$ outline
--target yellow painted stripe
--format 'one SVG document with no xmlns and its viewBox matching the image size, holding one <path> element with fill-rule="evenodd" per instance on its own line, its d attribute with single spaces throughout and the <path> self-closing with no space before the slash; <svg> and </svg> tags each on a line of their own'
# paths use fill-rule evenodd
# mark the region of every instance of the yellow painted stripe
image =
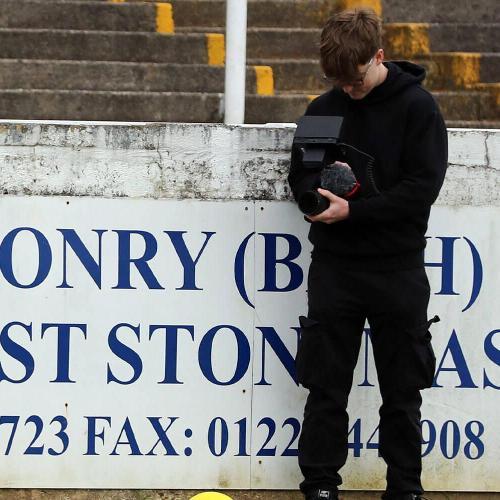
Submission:
<svg viewBox="0 0 500 500">
<path fill-rule="evenodd" d="M 320 96 L 318 95 L 309 95 L 306 97 L 310 100 L 308 101 L 312 101 L 318 97 Z"/>
<path fill-rule="evenodd" d="M 463 87 L 474 84 L 479 83 L 480 79 L 480 64 L 481 54 L 477 53 L 453 53 L 451 60 L 451 66 L 450 71 L 454 81 L 455 86 L 459 87 Z"/>
<path fill-rule="evenodd" d="M 109 3 L 123 3 L 127 0 L 108 0 Z"/>
<path fill-rule="evenodd" d="M 259 95 L 274 95 L 274 84 L 273 71 L 270 66 L 254 66 L 256 77 L 256 93 Z"/>
<path fill-rule="evenodd" d="M 429 25 L 422 23 L 390 23 L 385 26 L 385 38 L 386 50 L 391 58 L 403 57 L 404 58 L 412 58 L 416 56 L 430 55 Z"/>
<path fill-rule="evenodd" d="M 215 33 L 206 33 L 207 42 L 208 64 L 211 65 L 223 65 L 225 61 L 225 43 L 223 34 Z"/>
<path fill-rule="evenodd" d="M 377 15 L 382 16 L 382 0 L 341 0 L 340 4 L 342 10 L 344 9 L 367 8 L 371 8 Z"/>
<path fill-rule="evenodd" d="M 162 2 L 160 3 L 156 3 L 156 32 L 161 33 L 169 34 L 174 32 L 174 24 L 172 4 L 168 3 Z"/>
</svg>

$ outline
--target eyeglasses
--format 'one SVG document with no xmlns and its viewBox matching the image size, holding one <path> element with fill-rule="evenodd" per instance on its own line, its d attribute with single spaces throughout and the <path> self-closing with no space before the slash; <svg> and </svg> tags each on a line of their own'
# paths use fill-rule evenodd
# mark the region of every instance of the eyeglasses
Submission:
<svg viewBox="0 0 500 500">
<path fill-rule="evenodd" d="M 349 86 L 358 87 L 363 85 L 365 78 L 375 59 L 375 56 L 373 56 L 368 63 L 368 65 L 365 71 L 359 75 L 357 79 L 350 81 L 345 80 L 333 77 L 329 77 L 325 75 L 323 77 L 324 80 L 329 82 L 338 87 Z"/>
</svg>

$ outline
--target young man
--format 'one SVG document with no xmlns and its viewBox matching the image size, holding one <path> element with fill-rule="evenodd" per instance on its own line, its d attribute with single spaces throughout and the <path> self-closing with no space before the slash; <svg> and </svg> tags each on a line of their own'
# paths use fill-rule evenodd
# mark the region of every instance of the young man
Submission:
<svg viewBox="0 0 500 500">
<path fill-rule="evenodd" d="M 420 479 L 421 469 L 420 389 L 431 386 L 436 362 L 431 348 L 427 313 L 429 286 L 424 267 L 425 234 L 431 205 L 437 197 L 447 168 L 447 133 L 441 114 L 431 95 L 420 86 L 426 74 L 423 68 L 408 62 L 384 62 L 380 20 L 370 9 L 337 13 L 327 23 L 321 35 L 320 56 L 325 77 L 332 82 L 334 88 L 312 101 L 306 115 L 343 116 L 340 141 L 374 157 L 371 175 L 362 175 L 361 192 L 349 201 L 320 188 L 318 192 L 329 200 L 329 207 L 318 215 L 309 217 L 311 224 L 309 238 L 314 246 L 308 280 L 308 317 L 301 317 L 301 337 L 297 358 L 297 378 L 309 391 L 299 445 L 299 464 L 305 478 L 300 487 L 307 500 L 332 500 L 338 498 L 339 472 L 347 457 L 348 418 L 346 408 L 364 325 L 368 319 L 382 400 L 380 411 L 379 452 L 387 464 L 387 486 L 382 498 L 396 500 L 420 499 L 423 492 Z M 301 164 L 299 151 L 293 150 L 289 180 L 296 200 L 310 186 L 312 174 Z M 376 186 L 375 191 L 362 188 L 368 180 Z"/>
</svg>

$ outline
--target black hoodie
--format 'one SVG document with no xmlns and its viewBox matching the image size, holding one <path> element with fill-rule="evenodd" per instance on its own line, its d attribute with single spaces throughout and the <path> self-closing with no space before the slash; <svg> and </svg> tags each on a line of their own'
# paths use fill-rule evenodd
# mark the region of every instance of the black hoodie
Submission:
<svg viewBox="0 0 500 500">
<path fill-rule="evenodd" d="M 344 267 L 371 270 L 405 269 L 422 266 L 427 226 L 431 206 L 437 197 L 444 179 L 447 163 L 447 132 L 438 107 L 430 93 L 420 86 L 426 75 L 423 67 L 404 61 L 384 63 L 389 70 L 386 79 L 361 100 L 353 100 L 340 89 L 330 90 L 310 103 L 305 115 L 344 116 L 339 140 L 375 157 L 373 175 L 379 194 L 367 193 L 349 201 L 349 218 L 331 225 L 320 222 L 312 223 L 309 238 L 315 250 L 327 252 Z M 298 151 L 293 151 L 289 180 L 295 199 L 311 185 L 311 174 L 302 168 Z"/>
</svg>

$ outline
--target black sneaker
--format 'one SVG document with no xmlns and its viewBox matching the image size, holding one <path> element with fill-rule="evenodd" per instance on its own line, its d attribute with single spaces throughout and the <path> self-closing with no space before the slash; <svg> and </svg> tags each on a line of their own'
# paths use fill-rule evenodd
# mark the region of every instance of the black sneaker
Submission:
<svg viewBox="0 0 500 500">
<path fill-rule="evenodd" d="M 319 489 L 308 493 L 306 496 L 305 500 L 338 500 L 338 492 L 336 491 L 324 489 Z"/>
</svg>

